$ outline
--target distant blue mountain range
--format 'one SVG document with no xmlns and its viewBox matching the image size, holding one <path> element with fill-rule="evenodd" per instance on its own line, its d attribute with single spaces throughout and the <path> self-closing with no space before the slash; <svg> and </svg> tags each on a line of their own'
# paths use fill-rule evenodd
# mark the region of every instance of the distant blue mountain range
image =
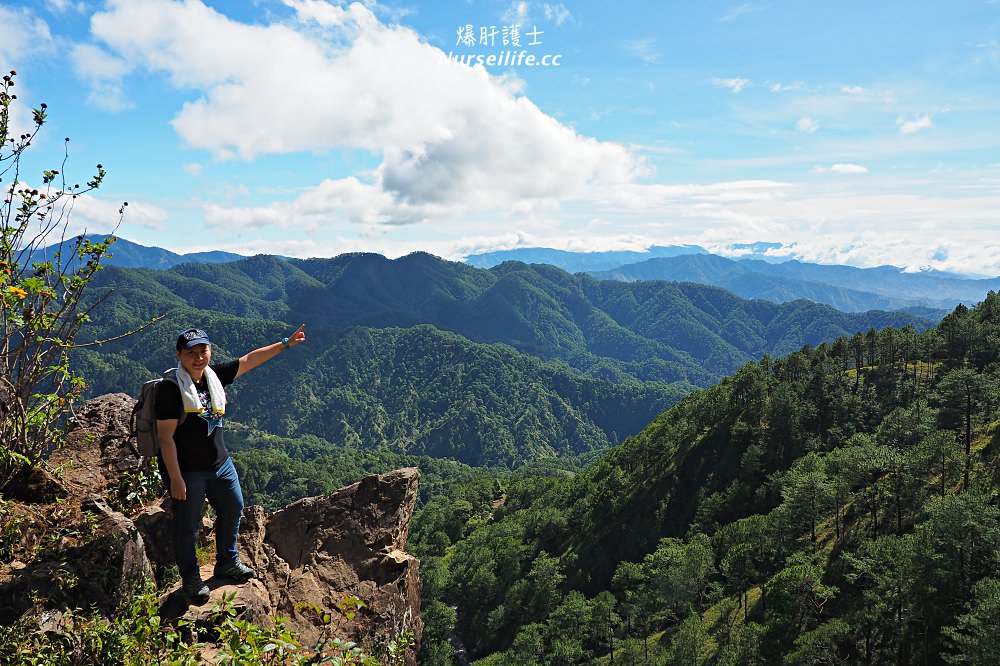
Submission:
<svg viewBox="0 0 1000 666">
<path fill-rule="evenodd" d="M 632 252 L 610 252 L 578 253 L 542 248 L 525 248 L 470 256 L 466 262 L 476 266 L 487 267 L 506 261 L 520 261 L 526 263 L 547 263 L 571 272 L 585 272 L 599 279 L 626 281 L 651 280 L 690 282 L 722 287 L 744 298 L 755 298 L 781 303 L 802 298 L 850 312 L 876 310 L 901 310 L 936 320 L 960 303 L 972 305 L 984 299 L 988 292 L 1000 290 L 1000 278 L 970 278 L 938 271 L 907 272 L 893 265 L 868 268 L 814 264 L 793 260 L 779 261 L 763 254 L 777 245 L 769 243 L 754 243 L 740 247 L 750 252 L 749 258 L 731 259 L 711 254 L 697 246 L 652 247 L 648 253 Z"/>
<path fill-rule="evenodd" d="M 508 261 L 552 265 L 572 273 L 586 273 L 598 279 L 621 281 L 659 280 L 675 282 L 690 282 L 721 287 L 741 297 L 780 303 L 803 299 L 831 306 L 846 312 L 862 312 L 870 310 L 905 311 L 920 317 L 937 320 L 961 302 L 970 306 L 981 301 L 991 291 L 1000 291 L 1000 278 L 970 278 L 938 271 L 908 272 L 893 266 L 862 268 L 808 263 L 795 260 L 776 262 L 774 258 L 762 255 L 775 244 L 755 243 L 744 246 L 750 253 L 749 258 L 731 259 L 712 254 L 698 245 L 654 246 L 647 251 L 574 252 L 547 248 L 524 248 L 471 255 L 464 262 L 476 268 L 490 268 Z M 183 263 L 223 263 L 244 259 L 242 255 L 220 251 L 180 254 L 156 247 L 148 247 L 118 237 L 111 250 L 113 257 L 108 263 L 125 268 L 167 269 Z M 50 247 L 33 258 L 51 257 L 54 248 Z M 92 241 L 104 240 L 104 235 L 90 235 Z"/>
<path fill-rule="evenodd" d="M 758 298 L 778 303 L 802 298 L 830 305 L 843 311 L 855 312 L 873 309 L 909 311 L 922 316 L 930 316 L 927 308 L 944 311 L 950 310 L 960 303 L 971 306 L 983 300 L 988 292 L 1000 290 L 1000 278 L 972 279 L 955 276 L 937 271 L 910 273 L 893 266 L 866 268 L 812 264 L 793 260 L 777 264 L 754 259 L 733 260 L 708 254 L 653 259 L 591 274 L 599 279 L 688 281 L 723 287 L 744 298 Z"/>
<path fill-rule="evenodd" d="M 657 258 L 696 254 L 708 254 L 707 250 L 698 246 L 685 245 L 683 246 L 652 246 L 647 252 L 631 251 L 584 252 L 575 252 L 546 248 L 523 248 L 474 254 L 467 257 L 465 263 L 478 268 L 490 268 L 506 261 L 517 261 L 529 264 L 546 264 L 556 266 L 571 273 L 601 271 L 606 271 L 630 264 Z"/>
<path fill-rule="evenodd" d="M 180 254 L 161 248 L 144 246 L 118 237 L 110 250 L 111 258 L 101 262 L 104 264 L 111 264 L 125 268 L 142 268 L 165 269 L 184 263 L 223 263 L 246 258 L 242 255 L 221 251 L 214 251 Z M 37 252 L 31 257 L 31 261 L 52 260 L 59 246 L 51 245 Z M 108 238 L 109 234 L 89 234 L 84 237 L 94 242 L 101 242 Z M 74 239 L 70 237 L 64 247 L 71 247 Z"/>
</svg>

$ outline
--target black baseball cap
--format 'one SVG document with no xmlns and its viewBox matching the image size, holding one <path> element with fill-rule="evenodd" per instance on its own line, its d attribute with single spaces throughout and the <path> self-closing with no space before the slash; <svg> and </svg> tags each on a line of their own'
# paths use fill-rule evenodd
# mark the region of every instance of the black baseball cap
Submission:
<svg viewBox="0 0 1000 666">
<path fill-rule="evenodd" d="M 206 332 L 200 329 L 194 328 L 189 328 L 180 334 L 177 339 L 176 348 L 178 351 L 192 347 L 201 344 L 211 344 Z"/>
</svg>

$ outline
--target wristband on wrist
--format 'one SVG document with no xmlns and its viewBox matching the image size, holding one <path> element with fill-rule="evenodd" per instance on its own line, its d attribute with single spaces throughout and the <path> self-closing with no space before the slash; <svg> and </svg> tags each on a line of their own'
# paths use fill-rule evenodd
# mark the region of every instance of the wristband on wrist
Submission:
<svg viewBox="0 0 1000 666">
<path fill-rule="evenodd" d="M 288 342 L 288 338 L 286 337 L 282 338 L 281 342 L 283 345 L 285 350 L 286 349 L 290 349 L 290 346 Z"/>
</svg>

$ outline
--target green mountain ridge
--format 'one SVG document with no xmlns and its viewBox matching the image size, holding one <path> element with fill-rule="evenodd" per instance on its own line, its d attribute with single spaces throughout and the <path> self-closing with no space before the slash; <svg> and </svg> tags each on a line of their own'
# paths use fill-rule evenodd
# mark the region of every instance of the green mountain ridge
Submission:
<svg viewBox="0 0 1000 666">
<path fill-rule="evenodd" d="M 334 325 L 403 326 L 426 322 L 480 342 L 505 342 L 526 353 L 564 361 L 585 374 L 609 362 L 619 364 L 626 373 L 643 380 L 686 381 L 705 386 L 762 353 L 778 355 L 843 334 L 891 325 L 926 327 L 928 322 L 906 314 L 873 312 L 854 316 L 800 301 L 782 306 L 760 302 L 749 305 L 724 290 L 688 284 L 644 283 L 628 286 L 576 275 L 548 266 L 509 262 L 485 271 L 417 252 L 394 261 L 375 255 L 342 255 L 334 259 L 292 262 L 326 284 L 329 295 L 324 312 L 312 312 L 320 321 Z M 706 373 L 702 366 L 710 358 L 716 364 Z M 745 338 L 747 328 L 757 333 L 754 339 Z"/>
<path fill-rule="evenodd" d="M 908 272 L 892 265 L 867 268 L 809 263 L 793 259 L 781 260 L 766 253 L 782 247 L 780 243 L 755 243 L 732 248 L 750 251 L 748 256 L 732 259 L 712 254 L 699 246 L 654 246 L 645 251 L 572 252 L 545 248 L 523 248 L 469 255 L 463 263 L 478 268 L 489 269 L 508 261 L 555 266 L 571 273 L 586 272 L 599 279 L 688 281 L 722 287 L 746 298 L 758 298 L 780 303 L 804 298 L 850 312 L 863 312 L 869 310 L 903 310 L 935 321 L 960 302 L 971 303 L 980 301 L 989 290 L 999 288 L 998 278 L 977 277 L 931 270 Z M 240 255 L 219 251 L 179 254 L 155 247 L 147 247 L 119 237 L 110 260 L 105 263 L 122 267 L 165 269 L 185 263 L 225 263 L 245 258 Z M 39 256 L 51 256 L 58 247 L 50 245 Z M 102 240 L 104 235 L 90 234 L 91 240 Z"/>
<path fill-rule="evenodd" d="M 536 459 L 571 457 L 608 448 L 678 400 L 685 391 L 656 382 L 613 382 L 581 376 L 565 366 L 543 362 L 503 345 L 478 344 L 425 324 L 407 328 L 373 328 L 321 329 L 309 333 L 308 345 L 286 355 L 283 363 L 272 363 L 227 389 L 232 399 L 231 417 L 255 429 L 287 437 L 312 435 L 347 448 L 382 449 L 402 454 L 452 458 L 468 464 L 511 467 Z M 78 365 L 97 394 L 141 385 L 158 357 L 169 361 L 156 335 L 139 333 L 127 349 L 116 353 L 82 352 Z M 182 317 L 200 316 L 212 334 L 217 358 L 232 357 L 247 339 L 278 336 L 288 328 L 276 322 L 225 317 L 188 310 Z"/>
<path fill-rule="evenodd" d="M 488 271 L 418 253 L 392 261 L 378 255 L 354 254 L 327 260 L 288 261 L 264 255 L 225 264 L 183 264 L 164 271 L 109 267 L 99 273 L 91 294 L 109 293 L 84 332 L 94 339 L 106 339 L 165 312 L 170 317 L 127 339 L 109 342 L 79 360 L 94 392 L 135 391 L 146 377 L 174 363 L 169 347 L 175 332 L 195 323 L 211 332 L 218 358 L 232 357 L 283 335 L 305 322 L 311 343 L 266 371 L 271 377 L 234 387 L 236 417 L 279 435 L 311 434 L 363 447 L 455 458 L 465 463 L 511 466 L 542 458 L 576 455 L 605 448 L 636 432 L 692 388 L 708 385 L 759 354 L 784 354 L 802 345 L 859 330 L 921 321 L 905 315 L 873 312 L 854 316 L 803 301 L 784 305 L 742 300 L 720 289 L 690 284 L 601 282 L 544 265 L 504 264 Z M 287 386 L 294 400 L 276 401 L 257 386 Z M 476 373 L 454 374 L 456 366 L 474 369 Z"/>
</svg>

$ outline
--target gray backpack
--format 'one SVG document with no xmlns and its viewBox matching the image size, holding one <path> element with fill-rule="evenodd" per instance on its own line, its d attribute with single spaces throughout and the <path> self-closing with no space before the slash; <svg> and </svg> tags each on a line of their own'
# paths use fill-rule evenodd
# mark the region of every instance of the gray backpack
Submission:
<svg viewBox="0 0 1000 666">
<path fill-rule="evenodd" d="M 161 376 L 150 380 L 144 383 L 130 417 L 130 432 L 136 441 L 136 453 L 142 456 L 151 458 L 156 457 L 160 449 L 157 437 L 155 408 L 156 392 L 161 382 L 168 381 L 178 385 L 175 368 L 171 368 L 163 372 Z M 187 415 L 183 410 L 178 421 L 178 427 L 183 422 Z"/>
</svg>

